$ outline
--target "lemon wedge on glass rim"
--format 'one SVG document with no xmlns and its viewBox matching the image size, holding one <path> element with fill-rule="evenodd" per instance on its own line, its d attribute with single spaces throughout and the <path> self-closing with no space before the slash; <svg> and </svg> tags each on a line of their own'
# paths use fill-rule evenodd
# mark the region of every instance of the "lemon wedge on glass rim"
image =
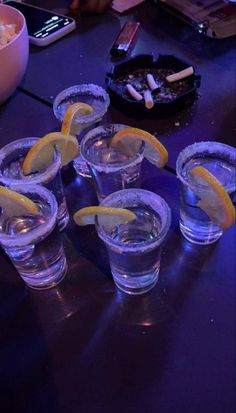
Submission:
<svg viewBox="0 0 236 413">
<path fill-rule="evenodd" d="M 145 142 L 144 156 L 147 160 L 159 168 L 163 168 L 168 160 L 168 153 L 166 149 L 162 143 L 153 135 L 148 132 L 138 128 L 131 127 L 127 127 L 122 129 L 115 133 L 111 139 L 111 146 L 120 148 L 124 153 L 130 153 L 132 147 L 132 152 L 133 154 L 135 149 L 138 150 L 138 145 L 140 144 L 140 140 Z"/>
<path fill-rule="evenodd" d="M 27 175 L 34 172 L 40 172 L 47 168 L 54 159 L 55 148 L 56 146 L 61 155 L 62 166 L 66 165 L 77 156 L 79 155 L 79 145 L 75 136 L 62 134 L 61 132 L 53 132 L 46 135 L 40 139 L 31 147 L 26 156 L 23 163 L 22 167 L 24 175 Z"/>
<path fill-rule="evenodd" d="M 3 186 L 0 186 L 0 208 L 2 208 L 4 214 L 9 217 L 16 216 L 22 216 L 28 214 L 36 215 L 39 214 L 39 207 L 31 200 L 27 197 L 19 193 L 7 188 Z"/>
<path fill-rule="evenodd" d="M 226 230 L 228 228 L 232 226 L 236 218 L 235 209 L 231 199 L 229 195 L 226 191 L 223 186 L 214 175 L 205 168 L 201 166 L 195 166 L 190 172 L 191 176 L 198 185 L 198 187 L 191 188 L 200 199 L 197 205 L 209 216 L 211 220 L 219 225 L 222 230 Z"/>
<path fill-rule="evenodd" d="M 89 207 L 85 207 L 78 210 L 73 216 L 75 223 L 80 226 L 95 224 L 95 220 L 96 216 L 99 218 L 99 222 L 107 227 L 111 226 L 115 226 L 123 223 L 127 223 L 136 219 L 136 215 L 131 211 L 129 209 L 112 207 L 98 206 L 91 206 Z"/>
<path fill-rule="evenodd" d="M 94 111 L 93 110 L 92 106 L 82 102 L 77 102 L 68 107 L 70 108 L 66 110 L 63 120 L 61 128 L 61 133 L 65 134 L 76 135 L 76 130 L 77 124 L 75 123 L 79 123 L 79 117 L 82 117 L 90 114 Z"/>
</svg>

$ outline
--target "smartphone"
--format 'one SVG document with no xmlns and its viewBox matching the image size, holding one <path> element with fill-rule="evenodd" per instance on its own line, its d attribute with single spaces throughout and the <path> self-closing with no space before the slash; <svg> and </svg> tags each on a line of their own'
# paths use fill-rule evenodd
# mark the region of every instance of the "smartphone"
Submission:
<svg viewBox="0 0 236 413">
<path fill-rule="evenodd" d="M 56 40 L 64 36 L 68 33 L 72 31 L 76 28 L 76 24 L 73 18 L 61 15 L 48 10 L 31 5 L 15 1 L 5 1 L 4 4 L 8 5 L 17 9 L 25 16 L 28 32 L 29 38 L 29 42 L 37 46 L 46 46 L 50 44 Z"/>
</svg>

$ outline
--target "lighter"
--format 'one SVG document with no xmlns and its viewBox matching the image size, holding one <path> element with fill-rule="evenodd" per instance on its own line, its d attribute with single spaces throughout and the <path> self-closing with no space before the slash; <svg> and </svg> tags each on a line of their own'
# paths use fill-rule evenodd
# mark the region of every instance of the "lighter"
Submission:
<svg viewBox="0 0 236 413">
<path fill-rule="evenodd" d="M 113 56 L 121 56 L 126 55 L 133 42 L 135 39 L 137 33 L 140 26 L 140 23 L 136 22 L 126 22 L 118 35 L 111 48 L 110 53 Z"/>
</svg>

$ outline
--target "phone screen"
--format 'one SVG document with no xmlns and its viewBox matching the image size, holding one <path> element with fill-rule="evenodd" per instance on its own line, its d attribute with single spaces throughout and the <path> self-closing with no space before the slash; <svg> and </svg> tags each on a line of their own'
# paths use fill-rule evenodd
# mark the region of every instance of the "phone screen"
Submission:
<svg viewBox="0 0 236 413">
<path fill-rule="evenodd" d="M 25 17 L 27 25 L 29 36 L 32 36 L 36 38 L 45 38 L 50 34 L 55 32 L 71 23 L 72 19 L 68 18 L 68 17 L 55 14 L 52 12 L 48 11 L 25 4 L 12 1 L 7 1 L 6 4 L 15 8 L 19 10 Z"/>
</svg>

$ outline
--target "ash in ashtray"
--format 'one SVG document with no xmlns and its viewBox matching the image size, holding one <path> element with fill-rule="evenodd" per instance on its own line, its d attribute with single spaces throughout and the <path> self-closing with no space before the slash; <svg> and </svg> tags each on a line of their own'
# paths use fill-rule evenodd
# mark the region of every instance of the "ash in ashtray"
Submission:
<svg viewBox="0 0 236 413">
<path fill-rule="evenodd" d="M 152 90 L 152 95 L 153 103 L 166 103 L 170 102 L 174 100 L 188 91 L 190 87 L 188 80 L 184 79 L 171 83 L 167 82 L 166 79 L 167 76 L 176 73 L 170 69 L 159 69 L 153 68 L 151 69 L 139 69 L 132 72 L 124 76 L 117 78 L 115 81 L 118 93 L 128 99 L 138 100 L 133 98 L 130 94 L 127 89 L 127 84 L 132 85 L 135 90 L 142 95 L 146 90 L 150 90 L 147 80 L 147 75 L 150 74 L 152 75 L 157 86 L 156 90 Z"/>
</svg>

